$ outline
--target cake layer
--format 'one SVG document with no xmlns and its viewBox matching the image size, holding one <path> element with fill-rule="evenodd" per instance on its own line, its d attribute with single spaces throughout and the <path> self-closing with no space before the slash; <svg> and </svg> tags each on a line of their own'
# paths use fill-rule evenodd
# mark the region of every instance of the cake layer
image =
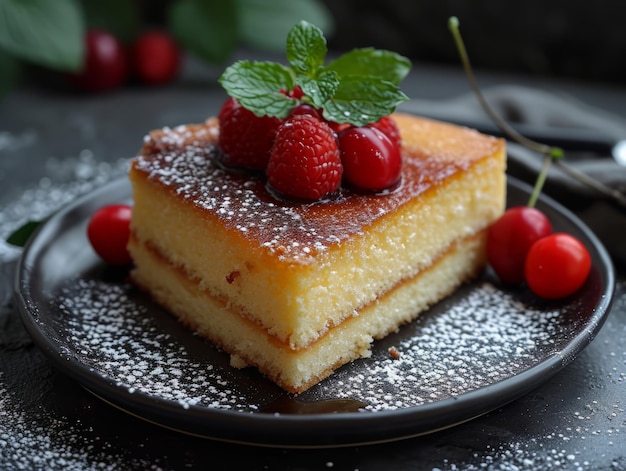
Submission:
<svg viewBox="0 0 626 471">
<path fill-rule="evenodd" d="M 338 367 L 358 358 L 369 356 L 372 340 L 386 336 L 403 324 L 409 322 L 434 303 L 451 293 L 460 283 L 471 278 L 485 265 L 485 236 L 484 231 L 453 244 L 428 268 L 411 278 L 401 282 L 386 294 L 365 306 L 356 315 L 329 329 L 306 349 L 293 349 L 266 329 L 252 322 L 221 299 L 216 299 L 196 281 L 192 281 L 178 268 L 170 264 L 158 252 L 133 238 L 131 243 L 139 268 L 132 274 L 136 283 L 150 292 L 157 301 L 177 316 L 182 322 L 230 354 L 234 365 L 244 362 L 257 368 L 270 379 L 286 390 L 295 393 L 302 392 L 329 375 Z"/>
<path fill-rule="evenodd" d="M 199 282 L 200 289 L 247 318 L 249 325 L 260 325 L 263 331 L 295 350 L 302 349 L 332 331 L 333 326 L 343 324 L 394 287 L 411 278 L 438 259 L 457 241 L 479 233 L 502 212 L 505 198 L 505 142 L 468 129 L 397 113 L 395 117 L 403 139 L 403 173 L 400 187 L 386 194 L 355 194 L 345 190 L 328 201 L 307 204 L 278 201 L 266 191 L 264 180 L 223 170 L 213 157 L 218 129 L 216 119 L 203 124 L 153 132 L 146 142 L 141 156 L 134 160 L 130 174 L 134 200 L 132 228 L 135 244 L 131 244 L 131 253 L 144 278 L 146 257 L 139 253 L 139 247 L 151 246 L 175 267 Z"/>
</svg>

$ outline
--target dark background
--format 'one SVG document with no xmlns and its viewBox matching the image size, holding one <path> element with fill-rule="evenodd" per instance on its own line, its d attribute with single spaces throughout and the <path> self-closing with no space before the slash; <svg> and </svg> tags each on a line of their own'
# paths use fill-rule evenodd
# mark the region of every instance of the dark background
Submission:
<svg viewBox="0 0 626 471">
<path fill-rule="evenodd" d="M 579 1 L 545 1 L 537 0 L 519 1 L 475 0 L 470 1 L 454 0 L 345 0 L 341 1 L 323 0 L 336 20 L 336 31 L 328 40 L 331 48 L 346 49 L 358 46 L 373 46 L 392 50 L 421 61 L 440 63 L 458 63 L 458 54 L 446 24 L 450 16 L 456 16 L 472 63 L 476 66 L 510 72 L 620 83 L 626 82 L 626 2 L 621 0 Z"/>
</svg>

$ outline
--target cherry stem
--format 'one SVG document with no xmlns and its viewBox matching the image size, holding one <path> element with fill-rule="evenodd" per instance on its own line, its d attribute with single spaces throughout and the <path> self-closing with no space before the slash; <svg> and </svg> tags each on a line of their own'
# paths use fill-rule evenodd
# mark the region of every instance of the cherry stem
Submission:
<svg viewBox="0 0 626 471">
<path fill-rule="evenodd" d="M 527 207 L 534 207 L 540 195 L 546 180 L 553 158 L 550 154 L 544 154 L 544 157 L 541 169 L 530 197 L 527 203 Z"/>
<path fill-rule="evenodd" d="M 459 28 L 459 22 L 457 17 L 451 17 L 449 20 L 449 27 L 455 40 L 457 48 L 461 58 L 465 72 L 468 78 L 470 85 L 484 110 L 494 122 L 503 132 L 522 145 L 539 153 L 544 154 L 549 154 L 556 158 L 561 158 L 563 154 L 562 150 L 558 148 L 554 148 L 527 138 L 518 132 L 502 119 L 491 107 L 484 96 L 476 80 Z"/>
<path fill-rule="evenodd" d="M 563 172 L 594 189 L 602 194 L 616 200 L 621 206 L 626 206 L 626 195 L 574 169 L 562 161 L 564 154 L 563 149 L 546 145 L 527 138 L 508 125 L 491 107 L 485 98 L 475 78 L 465 46 L 459 30 L 459 20 L 455 17 L 450 17 L 448 23 L 449 28 L 453 36 L 467 77 L 471 86 L 483 109 L 497 126 L 508 136 L 513 140 L 530 149 L 544 155 L 544 161 L 527 206 L 534 206 L 538 198 L 547 177 L 551 162 L 554 160 Z"/>
</svg>

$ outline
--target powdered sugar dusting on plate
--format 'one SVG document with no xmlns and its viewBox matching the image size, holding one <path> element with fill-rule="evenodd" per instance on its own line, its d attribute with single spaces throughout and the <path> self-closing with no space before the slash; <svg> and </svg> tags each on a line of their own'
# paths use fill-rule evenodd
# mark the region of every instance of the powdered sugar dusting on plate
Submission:
<svg viewBox="0 0 626 471">
<path fill-rule="evenodd" d="M 524 306 L 512 296 L 485 282 L 475 286 L 436 315 L 428 316 L 402 328 L 398 335 L 402 340 L 396 344 L 397 358 L 390 356 L 383 342 L 376 342 L 372 358 L 359 360 L 345 367 L 301 396 L 304 400 L 319 400 L 329 398 L 350 398 L 365 401 L 368 411 L 394 410 L 434 402 L 475 390 L 519 373 L 555 351 L 552 334 L 558 329 L 559 312 L 555 310 L 534 310 Z M 238 386 L 239 370 L 214 364 L 187 351 L 182 343 L 163 329 L 147 307 L 128 294 L 131 289 L 128 285 L 85 279 L 72 280 L 53 301 L 62 316 L 59 325 L 66 330 L 63 353 L 131 393 L 139 392 L 178 404 L 185 409 L 193 406 L 253 412 L 266 405 L 258 393 L 249 394 Z M 206 349 L 214 349 L 207 342 Z"/>
<path fill-rule="evenodd" d="M 127 294 L 128 286 L 83 280 L 76 280 L 75 284 L 64 291 L 58 299 L 60 314 L 66 316 L 61 322 L 67 330 L 67 343 L 62 354 L 75 359 L 92 370 L 132 393 L 139 392 L 161 399 L 178 403 L 183 409 L 195 405 L 222 409 L 250 410 L 255 406 L 246 402 L 246 398 L 241 396 L 236 385 L 226 378 L 210 364 L 203 364 L 189 357 L 183 345 L 177 343 L 167 331 L 161 330 L 145 308 L 135 303 Z"/>
<path fill-rule="evenodd" d="M 46 176 L 42 178 L 35 184 L 24 189 L 17 198 L 0 205 L 2 209 L 0 213 L 0 262 L 5 262 L 17 258 L 22 251 L 4 242 L 9 234 L 28 221 L 39 221 L 43 220 L 56 210 L 80 196 L 87 193 L 120 176 L 128 171 L 129 159 L 122 159 L 113 163 L 99 161 L 92 151 L 85 149 L 77 156 L 62 158 L 50 157 L 46 162 Z"/>
</svg>

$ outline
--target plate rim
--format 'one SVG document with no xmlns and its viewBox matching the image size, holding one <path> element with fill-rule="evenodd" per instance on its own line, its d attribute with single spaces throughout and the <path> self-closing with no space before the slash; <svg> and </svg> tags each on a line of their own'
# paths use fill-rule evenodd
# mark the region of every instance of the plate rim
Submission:
<svg viewBox="0 0 626 471">
<path fill-rule="evenodd" d="M 343 413 L 293 414 L 251 413 L 191 405 L 186 409 L 176 402 L 140 391 L 131 392 L 125 387 L 117 387 L 112 379 L 93 371 L 78 360 L 65 358 L 58 349 L 59 344 L 47 336 L 39 327 L 31 309 L 37 310 L 38 306 L 23 288 L 29 273 L 45 240 L 44 236 L 86 203 L 122 189 L 123 199 L 130 199 L 129 183 L 126 177 L 120 177 L 78 198 L 58 211 L 36 229 L 28 241 L 18 261 L 14 285 L 14 300 L 25 327 L 38 346 L 42 348 L 57 369 L 71 377 L 97 397 L 129 413 L 159 425 L 186 433 L 216 440 L 264 446 L 307 448 L 350 446 L 401 440 L 447 428 L 483 415 L 517 399 L 544 382 L 568 364 L 594 339 L 606 320 L 613 300 L 616 281 L 614 266 L 606 248 L 589 227 L 571 211 L 549 196 L 541 193 L 538 205 L 550 207 L 581 231 L 591 244 L 600 262 L 600 275 L 604 282 L 599 300 L 588 323 L 558 352 L 514 375 L 456 396 L 402 409 Z M 436 429 L 420 426 L 419 420 L 438 414 L 442 408 L 452 410 L 463 409 L 465 414 L 451 414 L 461 418 L 446 425 L 440 417 L 442 425 Z M 510 186 L 529 195 L 532 186 L 507 174 L 507 193 Z M 201 433 L 202 425 L 206 420 L 213 420 L 223 427 L 222 433 Z M 266 433 L 263 439 L 250 432 L 238 437 L 242 424 Z M 501 396 L 495 405 L 481 406 L 485 396 Z M 368 440 L 374 426 L 377 438 Z M 156 409 L 158 421 L 149 417 Z M 317 437 L 323 431 L 328 433 L 326 437 Z M 394 427 L 389 427 L 388 421 L 394 422 Z M 330 435 L 329 426 L 334 433 Z"/>
</svg>

